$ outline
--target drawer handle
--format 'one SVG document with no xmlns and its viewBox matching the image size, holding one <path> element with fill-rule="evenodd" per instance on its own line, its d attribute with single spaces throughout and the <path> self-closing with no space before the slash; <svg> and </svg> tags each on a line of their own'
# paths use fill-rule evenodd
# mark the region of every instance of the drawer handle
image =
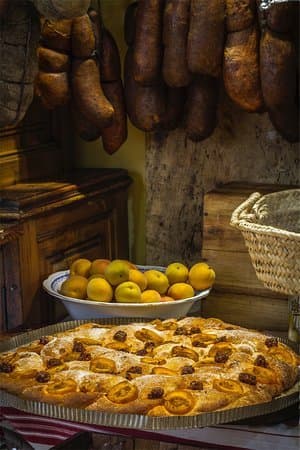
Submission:
<svg viewBox="0 0 300 450">
<path fill-rule="evenodd" d="M 14 284 L 9 287 L 9 291 L 12 292 L 16 291 L 18 288 L 19 287 L 15 284 Z"/>
</svg>

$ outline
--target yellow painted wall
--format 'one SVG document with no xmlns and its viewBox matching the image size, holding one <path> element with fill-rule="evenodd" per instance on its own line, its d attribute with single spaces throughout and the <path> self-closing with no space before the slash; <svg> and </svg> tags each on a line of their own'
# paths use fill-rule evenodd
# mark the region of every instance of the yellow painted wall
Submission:
<svg viewBox="0 0 300 450">
<path fill-rule="evenodd" d="M 145 134 L 132 126 L 128 120 L 128 139 L 118 151 L 113 155 L 108 154 L 103 150 L 101 139 L 93 142 L 86 142 L 82 140 L 76 135 L 75 140 L 76 164 L 78 167 L 89 168 L 103 167 L 108 168 L 122 168 L 127 169 L 133 181 L 129 194 L 129 230 L 130 258 L 137 263 L 141 264 L 145 264 L 145 210 Z M 123 35 L 123 25 L 124 15 L 126 8 L 131 2 L 131 0 L 101 0 L 101 6 L 103 21 L 105 25 L 112 33 L 118 44 L 122 62 L 127 48 Z M 97 0 L 92 2 L 92 6 L 97 7 Z"/>
</svg>

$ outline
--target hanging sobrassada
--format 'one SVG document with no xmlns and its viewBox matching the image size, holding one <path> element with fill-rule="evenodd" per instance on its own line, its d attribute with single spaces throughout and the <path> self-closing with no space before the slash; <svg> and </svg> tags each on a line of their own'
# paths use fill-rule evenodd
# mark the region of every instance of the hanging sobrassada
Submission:
<svg viewBox="0 0 300 450">
<path fill-rule="evenodd" d="M 189 25 L 190 5 L 190 0 L 166 0 L 164 12 L 163 29 L 163 37 L 164 49 L 162 71 L 164 80 L 169 87 L 183 87 L 188 85 L 191 80 L 191 74 L 188 69 L 186 48 Z"/>
<path fill-rule="evenodd" d="M 226 0 L 226 28 L 228 32 L 234 32 L 243 30 L 249 27 L 254 23 L 256 16 L 256 0 Z"/>
<path fill-rule="evenodd" d="M 285 33 L 276 33 L 266 29 L 261 40 L 260 51 L 260 63 L 263 95 L 270 119 L 276 129 L 290 142 L 295 142 L 299 140 L 299 111 L 297 93 L 297 72 L 295 47 L 289 35 Z"/>
<path fill-rule="evenodd" d="M 262 111 L 264 105 L 261 88 L 259 61 L 259 50 L 260 34 L 256 23 L 244 30 L 228 33 L 224 52 L 223 75 L 226 92 L 233 101 L 244 110 L 250 112 L 257 112 Z"/>
<path fill-rule="evenodd" d="M 184 124 L 185 130 L 188 138 L 195 142 L 200 141 L 210 136 L 213 132 L 216 126 L 217 122 L 218 89 L 218 80 L 214 77 L 203 75 L 199 75 L 194 78 L 192 82 L 188 87 L 186 105 L 185 103 Z"/>
<path fill-rule="evenodd" d="M 189 70 L 193 73 L 198 74 L 204 74 L 217 77 L 221 74 L 222 62 L 223 58 L 225 14 L 225 5 L 224 0 L 191 0 L 190 23 L 188 36 L 187 57 Z"/>
<path fill-rule="evenodd" d="M 126 140 L 128 132 L 127 129 L 127 117 L 125 103 L 125 98 L 123 84 L 121 77 L 121 64 L 119 50 L 113 36 L 107 29 L 103 28 L 102 33 L 102 44 L 100 50 L 100 62 L 102 85 L 103 90 L 105 95 L 112 105 L 115 111 L 112 123 L 109 126 L 102 129 L 102 142 L 104 150 L 108 153 L 112 154 L 117 151 Z"/>
<path fill-rule="evenodd" d="M 160 0 L 139 0 L 136 13 L 134 50 L 133 57 L 133 73 L 135 81 L 143 85 L 152 85 L 159 81 L 161 74 L 161 67 L 163 50 L 162 45 L 162 34 L 163 12 L 164 1 Z"/>
<path fill-rule="evenodd" d="M 111 104 L 104 95 L 100 80 L 101 78 L 99 65 L 94 55 L 95 49 L 95 40 L 92 23 L 88 15 L 75 19 L 72 29 L 72 52 L 74 56 L 72 62 L 72 93 L 75 103 L 79 109 L 81 114 L 87 118 L 95 127 L 103 128 L 110 125 L 113 119 L 114 110 Z M 87 42 L 86 50 L 84 50 L 83 42 Z M 76 56 L 81 54 L 81 57 Z"/>
<path fill-rule="evenodd" d="M 262 15 L 264 27 L 260 45 L 260 65 L 263 96 L 270 119 L 276 130 L 287 140 L 291 142 L 295 142 L 299 141 L 299 91 L 298 87 L 299 79 L 299 58 L 296 57 L 299 52 L 299 2 L 290 2 L 270 4 L 267 9 L 262 9 Z"/>
<path fill-rule="evenodd" d="M 41 42 L 37 53 L 38 57 L 39 71 L 35 81 L 35 93 L 40 99 L 44 107 L 50 110 L 67 104 L 71 97 L 71 91 L 69 82 L 70 68 L 71 30 L 72 20 L 65 19 L 58 21 L 42 20 L 41 35 Z"/>
</svg>

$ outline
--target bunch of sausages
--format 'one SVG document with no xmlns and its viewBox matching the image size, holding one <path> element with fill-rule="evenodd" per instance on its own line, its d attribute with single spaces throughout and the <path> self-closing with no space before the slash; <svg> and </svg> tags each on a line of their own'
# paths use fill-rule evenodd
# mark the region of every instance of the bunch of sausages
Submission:
<svg viewBox="0 0 300 450">
<path fill-rule="evenodd" d="M 125 14 L 124 33 L 128 48 L 125 60 L 124 82 L 127 113 L 132 123 L 138 128 L 145 131 L 152 131 L 160 128 L 173 129 L 180 125 L 184 128 L 188 138 L 194 141 L 203 140 L 212 134 L 217 124 L 218 94 L 220 83 L 224 83 L 225 90 L 234 103 L 247 112 L 268 112 L 270 119 L 274 126 L 284 138 L 291 142 L 299 141 L 299 114 L 297 84 L 297 56 L 295 46 L 295 31 L 298 27 L 296 21 L 299 13 L 298 2 L 273 3 L 267 8 L 263 17 L 258 16 L 260 0 L 140 0 L 129 5 Z"/>
<path fill-rule="evenodd" d="M 181 126 L 192 141 L 201 141 L 212 134 L 217 124 L 219 97 L 219 88 L 222 83 L 230 99 L 244 111 L 258 113 L 267 111 L 273 125 L 285 139 L 291 142 L 299 141 L 298 69 L 296 48 L 297 35 L 298 2 L 271 3 L 263 15 L 257 5 L 262 0 L 140 0 L 130 4 L 125 12 L 124 23 L 124 36 L 128 47 L 124 64 L 124 87 L 122 82 L 119 50 L 111 33 L 105 28 L 97 11 L 90 9 L 87 14 L 70 20 L 51 21 L 43 20 L 41 32 L 41 44 L 38 51 L 39 71 L 35 85 L 37 94 L 46 108 L 52 109 L 70 102 L 75 128 L 84 140 L 95 140 L 101 136 L 104 149 L 112 155 L 127 140 L 127 115 L 134 126 L 146 132 L 162 129 L 169 131 Z"/>
<path fill-rule="evenodd" d="M 125 105 L 123 85 L 121 77 L 121 67 L 119 51 L 113 36 L 103 25 L 99 13 L 91 8 L 87 14 L 68 20 L 53 21 L 43 20 L 41 30 L 41 44 L 38 51 L 39 72 L 35 82 L 35 91 L 44 106 L 49 110 L 70 103 L 72 114 L 73 122 L 77 131 L 82 138 L 89 141 L 97 139 L 101 136 L 104 149 L 107 153 L 111 154 L 118 150 L 127 137 L 127 118 Z"/>
</svg>

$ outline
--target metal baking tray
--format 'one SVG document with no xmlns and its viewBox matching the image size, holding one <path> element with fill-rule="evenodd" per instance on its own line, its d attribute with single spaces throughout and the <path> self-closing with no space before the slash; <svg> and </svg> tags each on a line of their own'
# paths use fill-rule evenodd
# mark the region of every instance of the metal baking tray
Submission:
<svg viewBox="0 0 300 450">
<path fill-rule="evenodd" d="M 152 430 L 162 430 L 196 428 L 205 427 L 214 425 L 230 423 L 250 418 L 262 416 L 282 410 L 299 402 L 299 381 L 293 387 L 281 395 L 273 399 L 271 402 L 201 414 L 192 416 L 152 417 L 138 414 L 110 413 L 98 411 L 92 411 L 76 408 L 72 408 L 35 401 L 27 400 L 21 398 L 2 390 L 0 396 L 0 406 L 12 407 L 33 414 L 77 422 L 87 424 L 119 428 L 126 428 Z M 0 352 L 11 350 L 37 339 L 44 335 L 49 335 L 61 332 L 77 326 L 84 323 L 90 322 L 115 325 L 136 322 L 147 322 L 147 319 L 139 318 L 109 318 L 105 319 L 78 320 L 63 322 L 18 335 L 6 341 L 0 343 Z M 287 340 L 278 338 L 284 343 L 292 347 L 294 346 Z"/>
</svg>

